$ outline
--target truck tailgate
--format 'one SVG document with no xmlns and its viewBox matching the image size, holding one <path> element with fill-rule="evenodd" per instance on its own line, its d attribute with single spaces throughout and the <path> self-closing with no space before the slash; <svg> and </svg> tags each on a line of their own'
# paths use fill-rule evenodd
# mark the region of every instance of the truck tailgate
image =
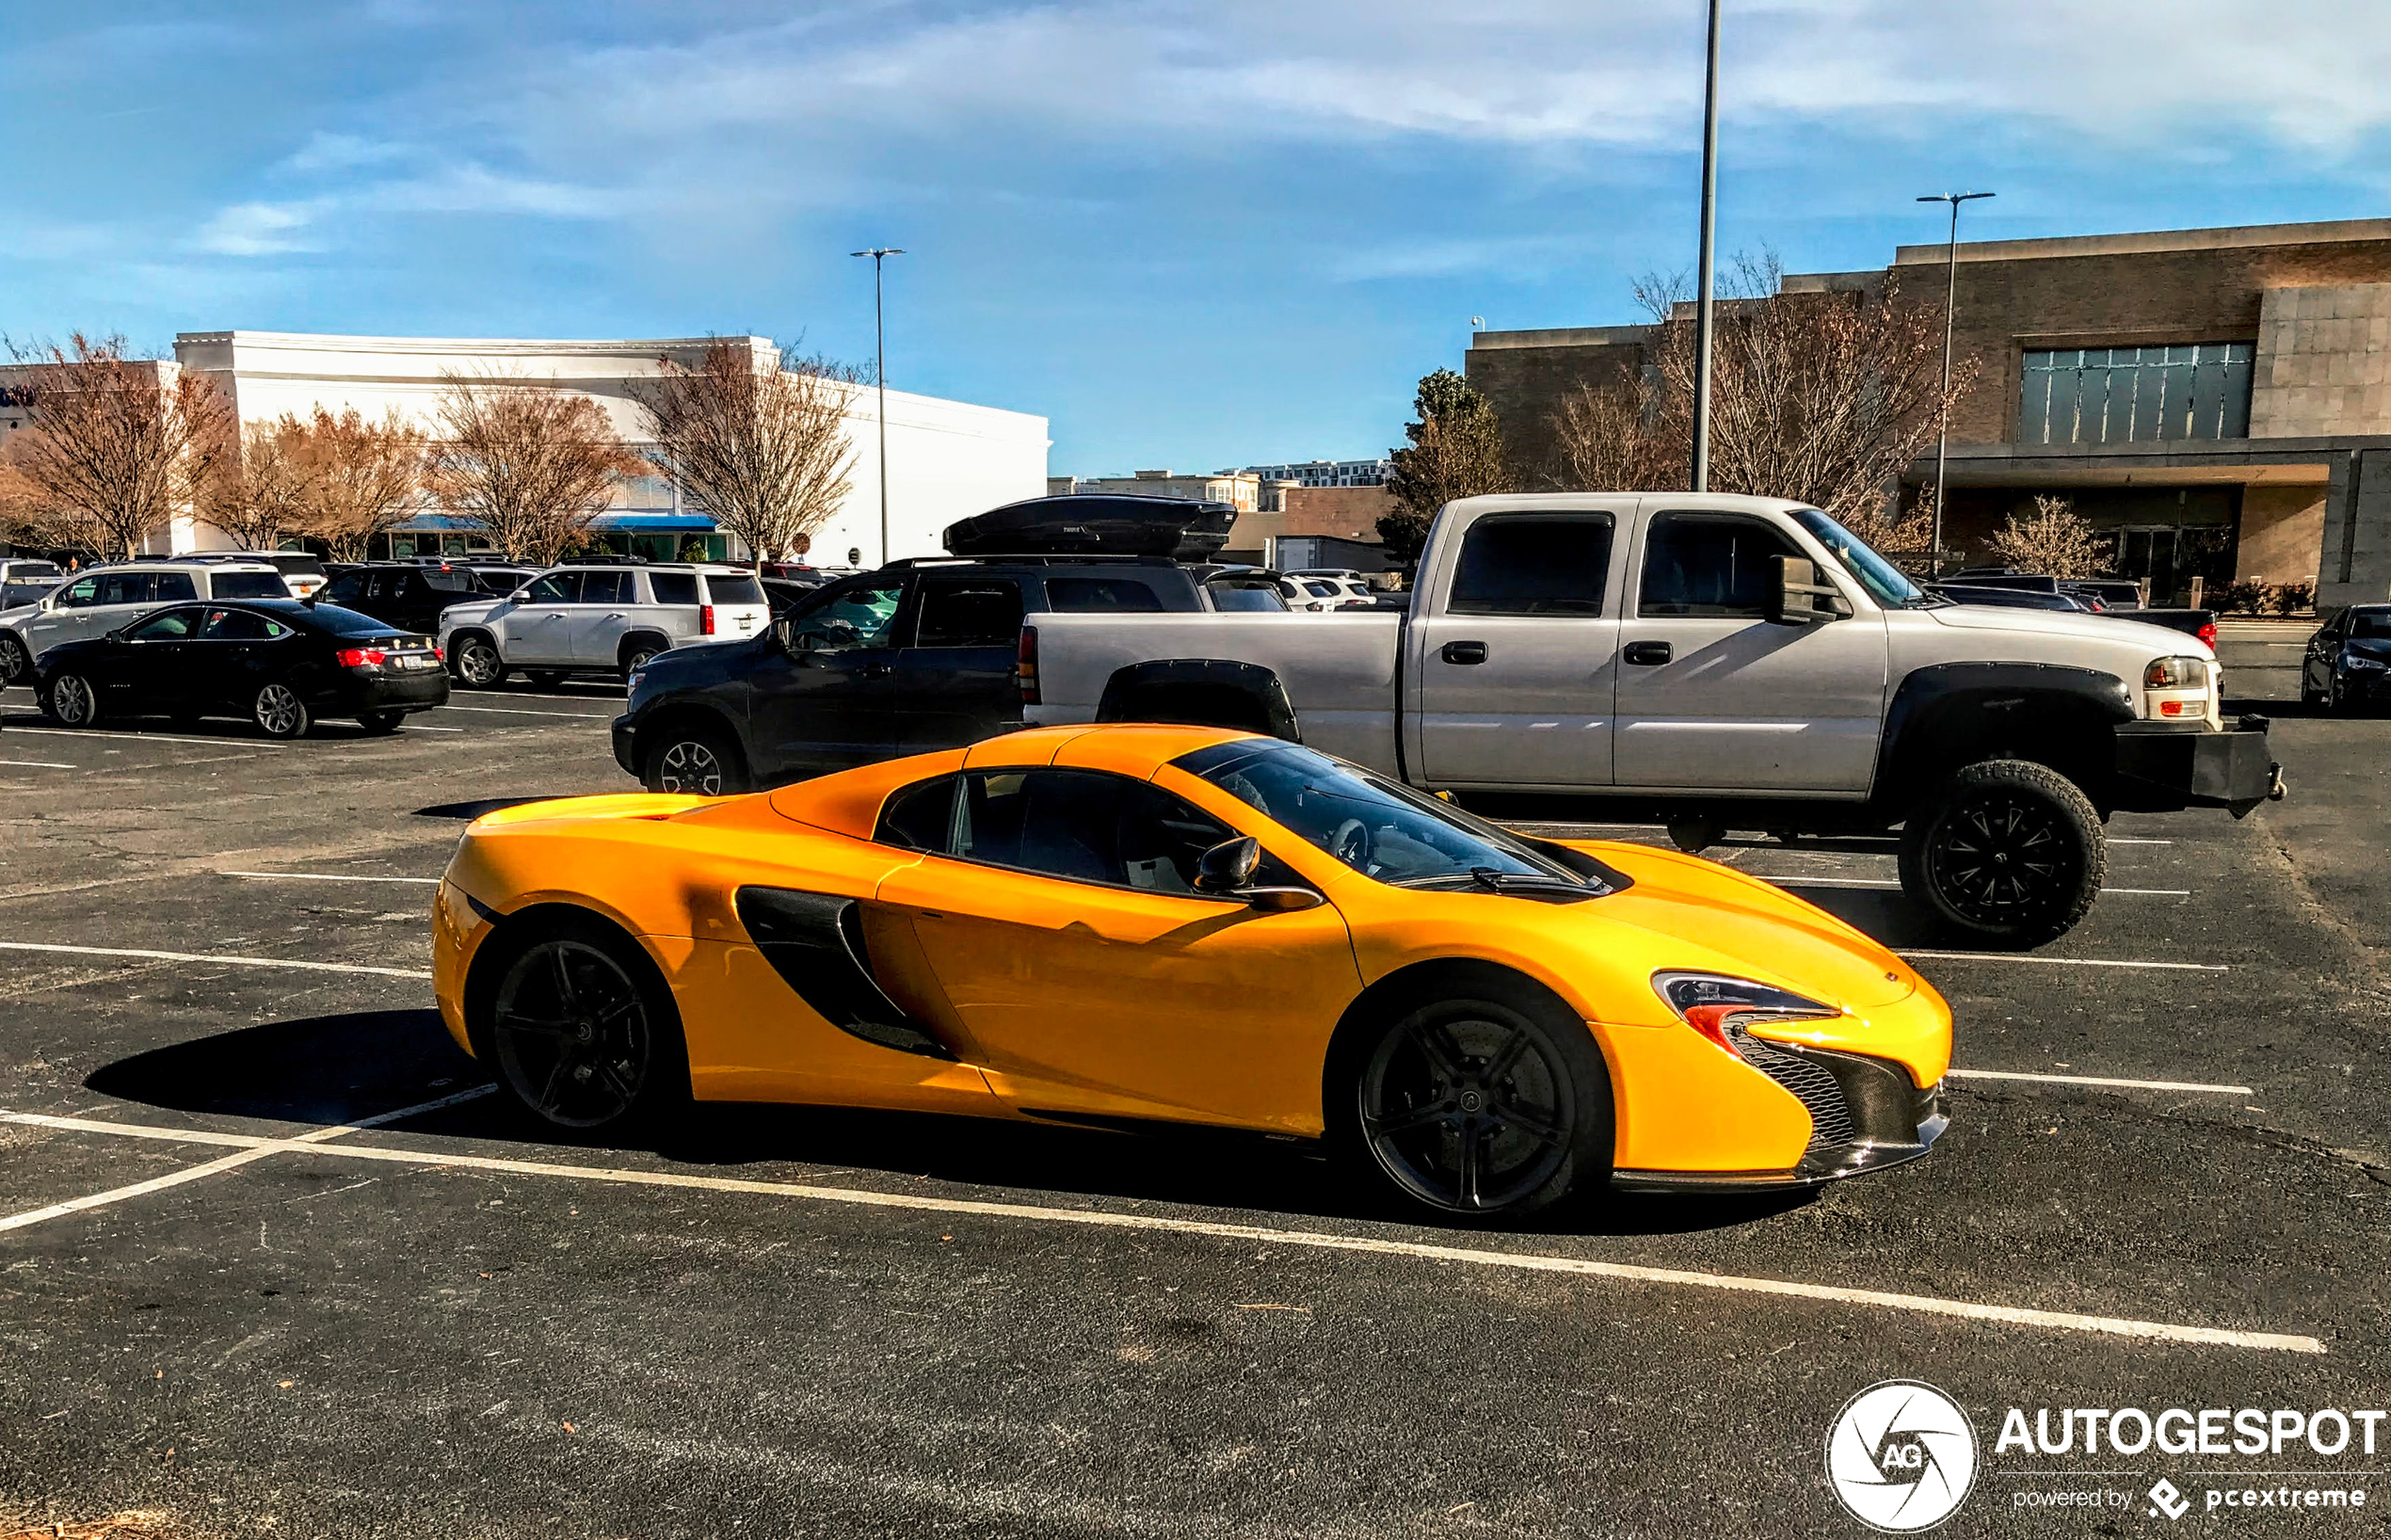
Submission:
<svg viewBox="0 0 2391 1540">
<path fill-rule="evenodd" d="M 1024 706 L 1024 719 L 1033 726 L 1094 722 L 1107 686 L 1117 671 L 1150 662 L 1213 660 L 1253 665 L 1275 672 L 1295 710 L 1303 741 L 1308 746 L 1390 774 L 1396 769 L 1396 682 L 1403 618 L 1391 612 L 1314 616 L 1289 614 L 1121 614 L 1109 612 L 1034 615 L 1041 702 Z"/>
</svg>

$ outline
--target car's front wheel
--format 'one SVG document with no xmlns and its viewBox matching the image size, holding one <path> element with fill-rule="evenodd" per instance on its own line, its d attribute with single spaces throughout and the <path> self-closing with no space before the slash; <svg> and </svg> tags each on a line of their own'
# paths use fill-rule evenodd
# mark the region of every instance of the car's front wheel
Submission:
<svg viewBox="0 0 2391 1540">
<path fill-rule="evenodd" d="M 78 728 L 92 726 L 99 718 L 98 694 L 88 678 L 74 672 L 63 672 L 52 679 L 40 704 L 46 714 L 61 726 Z"/>
<path fill-rule="evenodd" d="M 665 794 L 713 795 L 733 795 L 747 790 L 743 765 L 737 751 L 721 732 L 710 729 L 689 728 L 670 730 L 659 735 L 648 751 L 643 779 L 648 791 Z"/>
<path fill-rule="evenodd" d="M 1935 796 L 1904 823 L 1898 854 L 1903 890 L 1961 938 L 2002 948 L 2032 947 L 2064 934 L 2088 912 L 2106 874 L 2106 847 L 2097 811 L 2074 782 L 2046 766 L 2024 761 L 2001 760 L 1970 764 L 1954 773 Z"/>
<path fill-rule="evenodd" d="M 626 1129 L 686 1100 L 686 1051 L 670 990 L 637 944 L 602 922 L 561 922 L 538 928 L 511 947 L 473 1033 L 505 1095 L 535 1120 L 551 1127 L 586 1132 Z"/>
<path fill-rule="evenodd" d="M 1342 1040 L 1326 1086 L 1331 1137 L 1348 1164 L 1410 1203 L 1452 1220 L 1480 1222 L 1516 1219 L 1552 1206 L 1575 1192 L 1607 1184 L 1614 1156 L 1611 1083 L 1598 1047 L 1585 1023 L 1543 989 L 1487 969 L 1484 977 L 1456 978 L 1380 1014 L 1372 1024 Z"/>
<path fill-rule="evenodd" d="M 485 635 L 473 634 L 456 645 L 454 668 L 457 679 L 470 689 L 493 689 L 505 682 L 508 669 L 494 642 Z"/>
<path fill-rule="evenodd" d="M 0 686 L 14 684 L 25 677 L 31 670 L 32 660 L 24 643 L 13 634 L 0 634 Z"/>
</svg>

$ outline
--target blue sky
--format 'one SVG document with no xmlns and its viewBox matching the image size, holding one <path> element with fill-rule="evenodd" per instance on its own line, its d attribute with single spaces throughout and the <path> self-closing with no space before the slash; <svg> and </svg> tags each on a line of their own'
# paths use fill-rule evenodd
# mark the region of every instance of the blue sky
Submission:
<svg viewBox="0 0 2391 1540">
<path fill-rule="evenodd" d="M 1473 314 L 1500 329 L 1632 321 L 1631 276 L 1691 262 L 1703 24 L 1696 0 L 1094 0 L 1030 5 L 939 0 L 762 6 L 733 0 L 270 0 L 144 4 L 0 7 L 0 329 L 21 339 L 86 328 L 163 349 L 177 330 L 243 328 L 411 334 L 615 337 L 756 331 L 856 360 L 872 350 L 869 244 L 907 247 L 890 269 L 891 384 L 1050 416 L 1057 473 L 1370 456 L 1397 441 L 1417 376 L 1461 361 Z M 1911 199 L 1950 185 L 1998 189 L 1967 220 L 1982 238 L 2391 214 L 2391 37 L 2371 3 L 2234 0 L 1727 0 L 1721 245 L 1775 248 L 1792 271 L 1881 266 L 1895 244 L 1939 239 L 1938 211 Z"/>
</svg>

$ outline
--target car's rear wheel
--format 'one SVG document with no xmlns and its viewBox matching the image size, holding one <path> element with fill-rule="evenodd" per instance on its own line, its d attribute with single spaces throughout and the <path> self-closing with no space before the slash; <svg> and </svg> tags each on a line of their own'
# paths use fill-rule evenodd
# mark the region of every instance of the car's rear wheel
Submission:
<svg viewBox="0 0 2391 1540">
<path fill-rule="evenodd" d="M 2097 812 L 2075 783 L 2046 766 L 2015 759 L 1968 764 L 1954 774 L 1932 801 L 1903 824 L 1898 866 L 1902 888 L 1948 928 L 1980 943 L 2014 948 L 2039 945 L 2066 932 L 2089 911 L 2106 874 L 2106 848 Z"/>
<path fill-rule="evenodd" d="M 401 725 L 405 714 L 397 711 L 360 713 L 356 719 L 360 726 L 370 734 L 384 735 L 395 732 Z"/>
<path fill-rule="evenodd" d="M 620 671 L 626 679 L 644 668 L 662 650 L 654 641 L 640 637 L 626 644 L 618 659 Z"/>
<path fill-rule="evenodd" d="M 1573 1193 L 1607 1182 L 1613 1160 L 1613 1112 L 1610 1083 L 1600 1051 L 1585 1023 L 1539 988 L 1490 974 L 1397 1006 L 1344 1043 L 1329 1084 L 1331 1135 L 1349 1163 L 1412 1204 L 1463 1221 L 1512 1220 L 1552 1206 Z"/>
<path fill-rule="evenodd" d="M 734 746 L 717 730 L 695 727 L 672 730 L 659 735 L 647 754 L 644 781 L 649 791 L 666 794 L 711 795 L 733 795 L 747 790 L 744 767 Z"/>
<path fill-rule="evenodd" d="M 487 1019 L 475 1024 L 477 1048 L 485 1045 L 500 1086 L 522 1110 L 544 1125 L 581 1131 L 625 1129 L 678 1104 L 687 1097 L 686 1050 L 669 989 L 637 945 L 602 923 L 565 923 L 541 927 L 513 949 L 487 997 Z"/>
<path fill-rule="evenodd" d="M 484 635 L 473 634 L 457 644 L 455 651 L 455 672 L 458 681 L 469 688 L 481 689 L 495 688 L 505 682 L 508 668 L 493 641 Z"/>
<path fill-rule="evenodd" d="M 281 740 L 296 739 L 305 735 L 312 726 L 312 716 L 305 704 L 288 684 L 278 681 L 263 685 L 253 698 L 251 715 L 256 726 L 269 738 Z"/>
<path fill-rule="evenodd" d="M 23 642 L 12 634 L 0 634 L 0 685 L 15 684 L 31 670 L 31 659 Z"/>
<path fill-rule="evenodd" d="M 45 714 L 62 726 L 77 728 L 93 726 L 99 718 L 97 692 L 86 676 L 66 671 L 55 677 L 50 682 L 42 705 Z"/>
</svg>

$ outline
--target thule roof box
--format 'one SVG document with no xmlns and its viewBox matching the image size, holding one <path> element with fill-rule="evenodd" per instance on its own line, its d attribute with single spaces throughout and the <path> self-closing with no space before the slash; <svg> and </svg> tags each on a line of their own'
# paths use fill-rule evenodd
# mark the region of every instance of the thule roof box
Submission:
<svg viewBox="0 0 2391 1540">
<path fill-rule="evenodd" d="M 1040 497 L 1004 505 L 951 524 L 943 533 L 943 545 L 952 555 L 1122 555 L 1186 561 L 1206 559 L 1225 546 L 1237 511 L 1229 504 L 1132 495 L 1087 494 Z"/>
</svg>

